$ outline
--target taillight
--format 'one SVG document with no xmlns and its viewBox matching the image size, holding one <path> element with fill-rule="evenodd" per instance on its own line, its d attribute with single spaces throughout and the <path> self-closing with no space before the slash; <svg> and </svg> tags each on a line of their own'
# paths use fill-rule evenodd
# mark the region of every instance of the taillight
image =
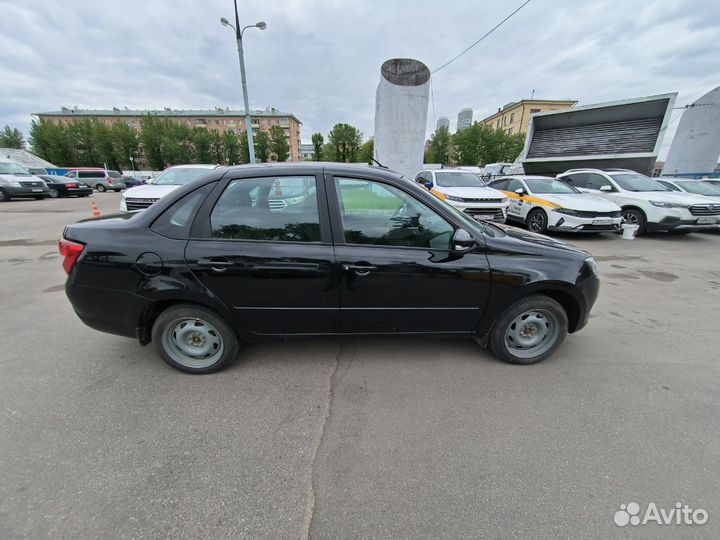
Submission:
<svg viewBox="0 0 720 540">
<path fill-rule="evenodd" d="M 67 274 L 69 275 L 84 249 L 84 245 L 63 238 L 59 240 L 59 250 L 62 257 L 64 258 L 63 263 L 63 267 Z"/>
<path fill-rule="evenodd" d="M 112 185 L 112 180 L 109 178 L 108 177 L 107 182 L 109 185 Z"/>
<path fill-rule="evenodd" d="M 78 184 L 70 183 L 66 185 L 66 187 L 71 188 L 76 188 Z"/>
</svg>

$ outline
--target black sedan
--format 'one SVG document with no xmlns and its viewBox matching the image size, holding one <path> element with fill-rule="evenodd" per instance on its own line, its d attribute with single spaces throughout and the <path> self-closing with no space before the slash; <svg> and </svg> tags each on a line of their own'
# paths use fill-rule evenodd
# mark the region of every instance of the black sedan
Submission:
<svg viewBox="0 0 720 540">
<path fill-rule="evenodd" d="M 115 214 L 67 226 L 59 245 L 68 277 L 65 290 L 77 314 L 87 325 L 102 331 L 137 338 L 142 345 L 153 341 L 161 357 L 171 366 L 190 373 L 206 373 L 220 369 L 235 357 L 241 342 L 323 335 L 387 335 L 473 338 L 508 363 L 531 364 L 552 355 L 568 334 L 583 328 L 600 288 L 596 263 L 588 253 L 543 236 L 470 218 L 394 172 L 368 166 L 317 163 L 282 164 L 240 166 L 215 170 L 175 190 L 144 211 Z M 291 204 L 271 204 L 289 184 L 293 186 Z"/>
<path fill-rule="evenodd" d="M 71 196 L 87 197 L 93 193 L 93 189 L 90 185 L 74 179 L 63 176 L 51 175 L 40 175 L 39 177 L 43 179 L 49 188 L 49 193 L 50 197 L 55 198 Z"/>
</svg>

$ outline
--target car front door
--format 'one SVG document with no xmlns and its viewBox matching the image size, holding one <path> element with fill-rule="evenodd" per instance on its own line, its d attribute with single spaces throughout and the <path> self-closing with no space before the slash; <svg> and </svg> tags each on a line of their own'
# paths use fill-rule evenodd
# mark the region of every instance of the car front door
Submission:
<svg viewBox="0 0 720 540">
<path fill-rule="evenodd" d="M 331 239 L 324 188 L 320 177 L 312 174 L 289 176 L 270 176 L 247 178 L 234 178 L 227 181 L 221 194 L 207 200 L 198 212 L 185 253 L 186 262 L 195 276 L 235 314 L 237 325 L 251 333 L 267 335 L 324 334 L 337 332 L 339 317 L 339 302 L 334 254 Z"/>
<path fill-rule="evenodd" d="M 450 221 L 410 192 L 378 179 L 327 175 L 328 193 L 337 264 L 341 273 L 340 288 L 340 331 L 346 333 L 466 333 L 473 329 L 483 313 L 490 290 L 490 272 L 483 246 L 463 254 L 453 251 L 451 241 L 455 228 Z"/>
</svg>

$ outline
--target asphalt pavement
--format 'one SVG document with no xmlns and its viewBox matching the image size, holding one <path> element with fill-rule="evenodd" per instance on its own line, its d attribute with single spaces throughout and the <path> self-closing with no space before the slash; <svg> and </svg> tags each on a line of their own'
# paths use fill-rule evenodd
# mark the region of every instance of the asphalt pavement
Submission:
<svg viewBox="0 0 720 540">
<path fill-rule="evenodd" d="M 0 348 L 0 538 L 410 538 L 659 539 L 720 537 L 720 377 L 718 315 L 720 308 L 720 234 L 654 235 L 627 242 L 614 235 L 562 238 L 592 252 L 599 262 L 603 287 L 587 328 L 568 338 L 555 357 L 528 368 L 503 364 L 471 341 L 405 339 L 329 339 L 246 345 L 230 368 L 214 375 L 190 376 L 171 369 L 148 347 L 85 327 L 74 314 L 62 288 L 65 278 L 56 244 L 65 224 L 92 215 L 89 198 L 0 203 L 0 326 L 3 338 Z M 613 515 L 630 502 L 669 510 L 678 502 L 708 512 L 705 525 L 615 525 Z M 102 214 L 117 210 L 118 194 L 94 195 Z"/>
</svg>

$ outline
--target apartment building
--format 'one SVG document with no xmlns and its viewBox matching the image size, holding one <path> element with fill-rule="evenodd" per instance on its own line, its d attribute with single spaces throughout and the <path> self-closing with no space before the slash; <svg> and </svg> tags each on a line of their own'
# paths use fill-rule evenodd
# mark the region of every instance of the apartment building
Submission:
<svg viewBox="0 0 720 540">
<path fill-rule="evenodd" d="M 33 113 L 39 119 L 60 124 L 66 124 L 80 118 L 90 118 L 110 124 L 118 121 L 125 122 L 136 130 L 140 130 L 140 121 L 143 116 L 152 115 L 187 124 L 191 127 L 199 127 L 217 131 L 221 134 L 228 131 L 239 135 L 246 130 L 244 111 L 219 108 L 206 110 L 177 110 L 168 108 L 157 110 L 138 110 L 113 108 L 100 110 L 80 109 L 63 107 L 60 111 Z M 269 131 L 273 125 L 281 126 L 289 139 L 290 151 L 290 161 L 301 161 L 300 143 L 300 128 L 302 124 L 293 114 L 269 107 L 265 109 L 251 111 L 251 123 L 254 136 L 261 131 Z"/>
<path fill-rule="evenodd" d="M 531 115 L 536 113 L 556 110 L 569 109 L 576 105 L 578 101 L 570 100 L 524 100 L 516 102 L 510 102 L 501 108 L 495 113 L 479 122 L 495 129 L 501 129 L 507 132 L 508 134 L 527 133 Z"/>
</svg>

